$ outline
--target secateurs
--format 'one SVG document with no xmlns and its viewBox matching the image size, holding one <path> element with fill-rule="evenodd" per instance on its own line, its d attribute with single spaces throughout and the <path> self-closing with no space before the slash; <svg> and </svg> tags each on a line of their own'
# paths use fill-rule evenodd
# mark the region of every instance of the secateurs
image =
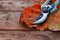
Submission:
<svg viewBox="0 0 60 40">
<path fill-rule="evenodd" d="M 34 4 L 33 6 L 24 8 L 24 10 L 22 12 L 21 23 L 23 23 L 23 22 L 30 28 L 34 27 L 38 30 L 44 30 L 49 22 L 47 19 L 50 14 L 56 11 L 58 5 L 60 1 L 60 0 L 56 0 L 56 1 L 53 0 L 51 1 L 55 3 L 49 4 L 51 0 L 47 0 L 42 4 Z M 45 23 L 45 21 L 46 21 L 46 22 Z"/>
<path fill-rule="evenodd" d="M 58 5 L 60 1 L 60 0 L 56 0 L 56 2 L 50 5 L 47 3 L 48 2 L 50 2 L 48 0 L 47 1 L 46 3 L 42 4 L 41 8 L 41 12 L 39 16 L 36 20 L 36 21 L 32 23 L 34 24 L 41 23 L 45 21 L 50 13 L 56 10 Z"/>
</svg>

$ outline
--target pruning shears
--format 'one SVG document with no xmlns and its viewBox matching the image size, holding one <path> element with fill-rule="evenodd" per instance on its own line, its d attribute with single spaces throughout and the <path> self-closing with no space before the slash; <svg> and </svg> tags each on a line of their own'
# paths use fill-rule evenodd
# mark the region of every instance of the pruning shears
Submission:
<svg viewBox="0 0 60 40">
<path fill-rule="evenodd" d="M 49 15 L 57 10 L 57 6 L 60 4 L 60 0 L 56 0 L 55 3 L 51 4 L 52 5 L 49 4 L 50 0 L 46 0 L 46 2 L 44 2 L 41 6 L 41 10 L 40 14 L 37 19 L 32 23 L 35 24 L 39 24 L 44 22 L 48 17 L 48 15 Z"/>
</svg>

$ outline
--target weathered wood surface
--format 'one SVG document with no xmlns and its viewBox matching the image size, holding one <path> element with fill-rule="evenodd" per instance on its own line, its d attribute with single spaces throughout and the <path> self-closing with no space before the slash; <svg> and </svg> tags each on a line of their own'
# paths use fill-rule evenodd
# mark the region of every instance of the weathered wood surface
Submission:
<svg viewBox="0 0 60 40">
<path fill-rule="evenodd" d="M 60 40 L 59 34 L 57 37 L 57 34 L 52 33 L 54 32 L 44 31 L 46 32 L 40 31 L 42 32 L 38 31 L 0 31 L 0 40 L 58 40 L 56 39 Z"/>
<path fill-rule="evenodd" d="M 19 25 L 19 21 L 21 14 L 22 9 L 23 11 L 23 8 L 27 6 L 31 6 L 33 4 L 34 0 L 24 0 L 26 1 L 22 0 L 0 0 L 0 29 L 22 29 L 21 25 Z"/>
<path fill-rule="evenodd" d="M 15 28 L 13 29 L 19 28 L 19 24 L 20 12 L 0 12 L 0 29 L 12 29 Z"/>
<path fill-rule="evenodd" d="M 30 32 L 26 31 L 0 31 L 0 40 L 52 40 L 53 38 L 53 36 L 51 32 L 41 32 L 41 33 L 38 31 L 28 31 Z M 37 32 L 37 33 L 36 34 L 36 32 Z"/>
<path fill-rule="evenodd" d="M 20 0 L 0 0 L 0 29 L 19 29 L 22 28 L 20 24 L 19 26 L 19 20 L 21 13 L 22 9 L 27 6 L 32 6 L 30 5 L 34 3 L 34 0 L 24 0 L 26 1 Z M 42 32 L 38 31 L 15 31 L 17 30 L 13 31 L 11 31 L 5 30 L 7 31 L 2 31 L 0 30 L 0 40 L 60 40 L 60 32 L 59 34 L 57 33 L 58 34 L 48 31 L 43 31 L 45 32 L 41 31 Z"/>
<path fill-rule="evenodd" d="M 7 11 L 5 10 L 14 11 L 19 11 L 20 12 L 23 8 L 27 6 L 31 6 L 31 3 L 32 5 L 34 1 L 32 0 L 29 1 L 27 0 L 28 1 L 24 0 L 26 1 L 20 0 L 15 1 L 17 0 L 1 0 L 0 3 L 0 11 Z"/>
</svg>

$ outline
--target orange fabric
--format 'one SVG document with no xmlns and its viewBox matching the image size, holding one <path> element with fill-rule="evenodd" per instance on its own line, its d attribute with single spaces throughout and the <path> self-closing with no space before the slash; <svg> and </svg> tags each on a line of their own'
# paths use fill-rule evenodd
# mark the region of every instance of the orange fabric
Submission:
<svg viewBox="0 0 60 40">
<path fill-rule="evenodd" d="M 37 18 L 41 9 L 41 5 L 37 4 L 35 4 L 31 7 L 26 7 L 22 12 L 23 17 L 22 15 L 21 20 L 21 21 L 26 23 L 26 25 L 30 28 L 34 27 L 32 26 L 32 22 Z M 35 17 L 30 20 L 28 19 L 32 16 L 33 16 Z M 37 25 L 33 25 L 36 27 L 37 27 Z"/>
<path fill-rule="evenodd" d="M 56 0 L 50 0 L 54 3 Z"/>
</svg>

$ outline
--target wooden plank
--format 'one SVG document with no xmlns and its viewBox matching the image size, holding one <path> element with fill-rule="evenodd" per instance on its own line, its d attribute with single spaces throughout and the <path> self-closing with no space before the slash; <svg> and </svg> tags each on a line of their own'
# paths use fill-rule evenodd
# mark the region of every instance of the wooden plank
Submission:
<svg viewBox="0 0 60 40">
<path fill-rule="evenodd" d="M 48 31 L 42 32 L 44 31 L 0 31 L 0 39 L 3 40 L 53 40 L 54 39 L 53 34 L 52 32 Z M 55 37 L 55 39 L 56 39 L 56 38 Z"/>
<path fill-rule="evenodd" d="M 0 29 L 20 29 L 19 25 L 19 21 L 20 15 L 22 13 L 18 12 L 0 12 Z"/>
<path fill-rule="evenodd" d="M 4 0 L 3 0 L 1 1 L 0 2 L 0 11 L 4 10 L 3 11 L 7 10 L 5 11 L 10 10 L 8 11 L 13 10 L 11 11 L 15 10 L 16 12 L 16 10 L 21 11 L 24 7 L 31 6 L 33 4 L 31 0 L 29 3 L 28 3 L 24 1 L 25 2 L 21 1 L 17 1 L 19 0 L 15 1 L 9 0 L 10 1 L 6 0 L 8 1 Z"/>
<path fill-rule="evenodd" d="M 48 31 L 1 31 L 0 29 L 0 40 L 60 40 L 60 32 L 56 32 Z"/>
</svg>

